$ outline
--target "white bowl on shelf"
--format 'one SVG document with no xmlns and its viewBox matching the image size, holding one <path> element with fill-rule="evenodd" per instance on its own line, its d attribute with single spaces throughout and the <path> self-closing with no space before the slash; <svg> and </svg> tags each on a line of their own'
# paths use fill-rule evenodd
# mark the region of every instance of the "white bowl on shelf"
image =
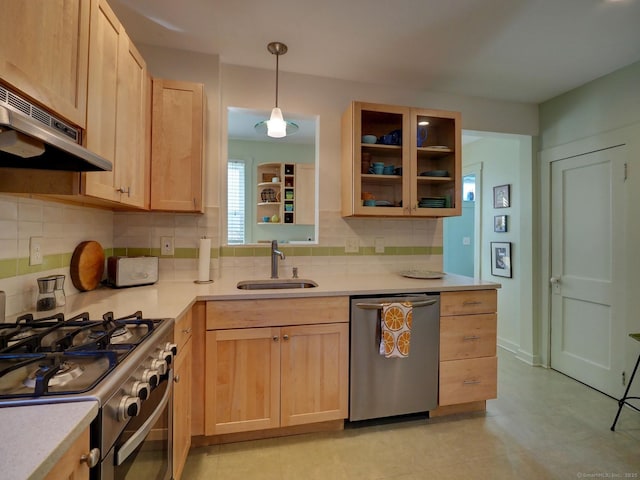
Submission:
<svg viewBox="0 0 640 480">
<path fill-rule="evenodd" d="M 375 144 L 377 141 L 377 137 L 374 135 L 363 135 L 362 138 L 362 143 L 371 144 Z"/>
</svg>

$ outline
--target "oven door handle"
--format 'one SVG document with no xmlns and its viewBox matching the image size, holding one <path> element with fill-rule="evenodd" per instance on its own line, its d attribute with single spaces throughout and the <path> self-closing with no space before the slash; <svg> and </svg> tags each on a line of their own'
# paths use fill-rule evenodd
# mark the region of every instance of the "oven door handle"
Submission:
<svg viewBox="0 0 640 480">
<path fill-rule="evenodd" d="M 172 390 L 173 376 L 173 370 L 171 369 L 168 376 L 168 385 L 164 394 L 158 406 L 155 410 L 144 423 L 119 449 L 116 456 L 116 465 L 119 466 L 127 460 L 127 459 L 146 438 L 152 428 L 164 412 L 169 402 Z"/>
</svg>

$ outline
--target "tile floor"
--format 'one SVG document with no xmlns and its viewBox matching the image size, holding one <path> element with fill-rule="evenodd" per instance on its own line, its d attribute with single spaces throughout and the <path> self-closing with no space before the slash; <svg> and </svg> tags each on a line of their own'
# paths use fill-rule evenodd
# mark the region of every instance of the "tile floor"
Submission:
<svg viewBox="0 0 640 480">
<path fill-rule="evenodd" d="M 248 480 L 259 479 L 350 480 L 485 479 L 489 480 L 510 479 L 640 478 L 640 414 L 625 407 L 614 433 L 609 430 L 617 408 L 616 401 L 552 370 L 527 366 L 505 351 L 499 351 L 499 399 L 488 401 L 486 413 L 429 419 L 415 419 L 399 422 L 346 428 L 342 431 L 191 449 L 183 476 L 184 480 Z"/>
</svg>

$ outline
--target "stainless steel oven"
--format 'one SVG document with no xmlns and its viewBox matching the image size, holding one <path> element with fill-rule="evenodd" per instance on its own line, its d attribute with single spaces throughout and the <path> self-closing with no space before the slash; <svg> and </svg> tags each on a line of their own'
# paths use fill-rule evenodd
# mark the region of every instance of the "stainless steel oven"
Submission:
<svg viewBox="0 0 640 480">
<path fill-rule="evenodd" d="M 136 417 L 131 417 L 125 427 L 116 439 L 113 446 L 103 459 L 100 465 L 100 480 L 170 480 L 172 475 L 172 409 L 173 371 L 169 369 L 167 375 L 156 388 L 152 390 L 147 400 L 143 402 Z"/>
<path fill-rule="evenodd" d="M 0 324 L 0 407 L 93 400 L 99 403 L 99 411 L 90 428 L 90 447 L 94 453 L 91 463 L 91 480 L 170 480 L 172 476 L 172 424 L 173 360 L 178 351 L 173 339 L 173 319 L 145 319 L 140 311 L 128 317 L 116 318 L 108 311 L 101 320 L 91 320 L 87 312 L 67 320 L 62 314 L 37 319 L 31 314 L 20 316 L 15 323 Z"/>
</svg>

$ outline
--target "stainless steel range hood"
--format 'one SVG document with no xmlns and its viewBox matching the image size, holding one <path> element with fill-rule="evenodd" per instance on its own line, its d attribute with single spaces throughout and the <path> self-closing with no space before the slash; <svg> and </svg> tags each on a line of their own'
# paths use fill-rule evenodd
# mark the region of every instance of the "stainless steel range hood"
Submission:
<svg viewBox="0 0 640 480">
<path fill-rule="evenodd" d="M 81 131 L 73 127 L 38 107 L 22 97 L 0 86 L 0 167 L 80 172 L 87 171 L 112 171 L 112 163 L 81 146 L 80 141 Z"/>
</svg>

